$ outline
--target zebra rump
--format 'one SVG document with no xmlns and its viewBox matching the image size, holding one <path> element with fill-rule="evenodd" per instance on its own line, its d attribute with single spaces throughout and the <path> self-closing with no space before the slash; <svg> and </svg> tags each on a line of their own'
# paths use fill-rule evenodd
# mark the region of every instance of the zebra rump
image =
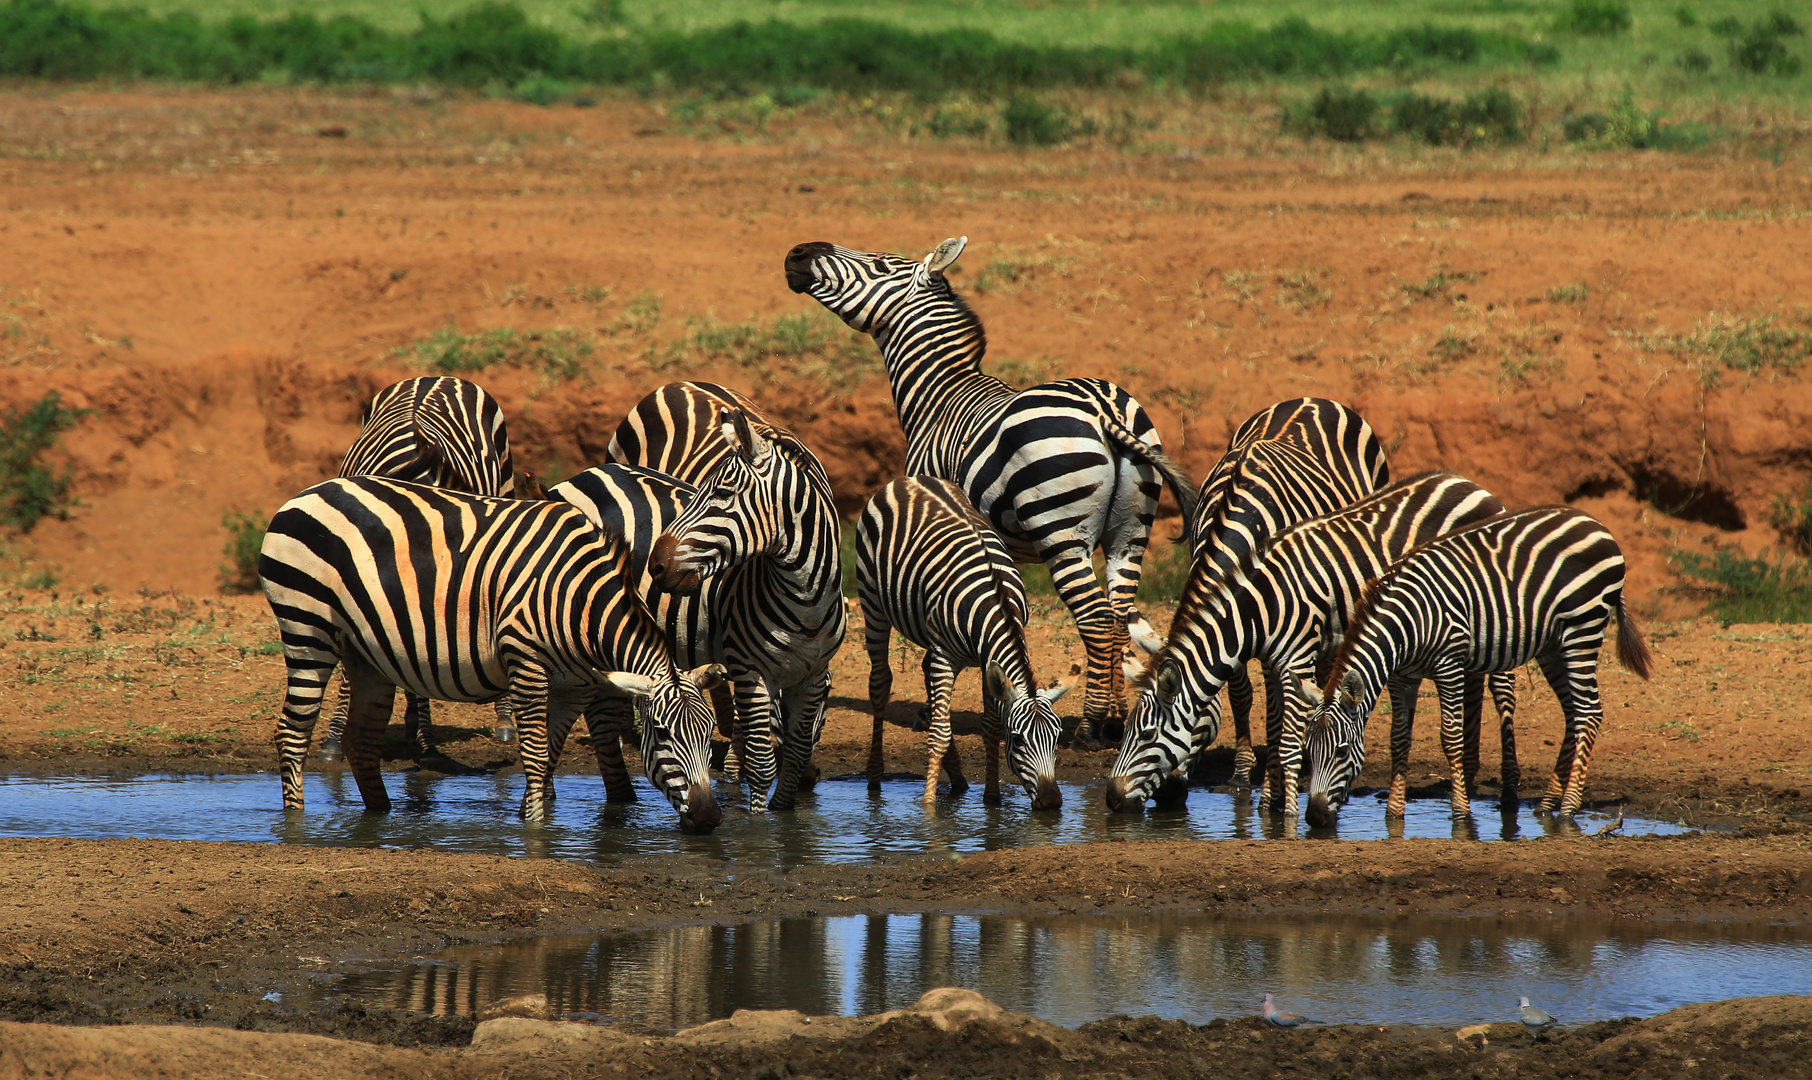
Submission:
<svg viewBox="0 0 1812 1080">
<path fill-rule="evenodd" d="M 704 692 L 721 677 L 721 668 L 682 673 L 674 667 L 665 639 L 629 586 L 626 544 L 601 531 L 571 506 L 481 497 L 377 478 L 342 478 L 316 485 L 284 504 L 270 524 L 260 557 L 260 574 L 281 634 L 289 682 L 278 737 L 285 807 L 302 808 L 301 769 L 328 677 L 337 661 L 345 664 L 351 701 L 346 754 L 368 811 L 389 810 L 377 753 L 396 688 L 441 700 L 488 701 L 508 693 L 519 719 L 524 776 L 523 817 L 541 820 L 552 792 L 547 728 L 566 723 L 599 692 L 632 695 L 645 710 L 643 757 L 646 774 L 674 805 L 684 829 L 709 832 L 721 820 L 707 775 L 712 713 Z"/>
</svg>

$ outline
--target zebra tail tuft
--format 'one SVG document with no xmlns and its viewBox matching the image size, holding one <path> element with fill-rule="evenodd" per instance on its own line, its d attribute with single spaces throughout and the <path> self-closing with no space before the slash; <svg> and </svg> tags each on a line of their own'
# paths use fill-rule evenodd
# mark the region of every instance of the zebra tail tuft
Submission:
<svg viewBox="0 0 1812 1080">
<path fill-rule="evenodd" d="M 1618 627 L 1618 659 L 1623 666 L 1645 680 L 1650 678 L 1652 663 L 1652 655 L 1633 616 L 1627 610 L 1624 596 L 1620 593 L 1618 598 L 1616 612 Z"/>
<path fill-rule="evenodd" d="M 1198 500 L 1196 487 L 1184 470 L 1161 450 L 1141 440 L 1118 419 L 1104 412 L 1100 415 L 1104 429 L 1112 440 L 1125 451 L 1158 469 L 1177 501 L 1182 513 L 1184 532 L 1192 549 L 1194 545 L 1193 524 Z"/>
</svg>

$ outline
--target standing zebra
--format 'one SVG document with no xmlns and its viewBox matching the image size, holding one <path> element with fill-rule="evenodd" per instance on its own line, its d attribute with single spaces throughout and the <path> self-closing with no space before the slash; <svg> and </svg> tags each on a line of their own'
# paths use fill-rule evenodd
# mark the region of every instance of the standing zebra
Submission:
<svg viewBox="0 0 1812 1080">
<path fill-rule="evenodd" d="M 481 496 L 508 497 L 514 493 L 516 481 L 503 414 L 495 400 L 476 384 L 450 376 L 407 378 L 377 391 L 361 417 L 361 431 L 344 458 L 339 477 L 370 476 L 420 483 Z M 431 707 L 427 699 L 405 691 L 405 731 L 422 758 L 436 753 L 431 730 Z M 343 683 L 325 738 L 316 755 L 325 762 L 339 759 L 350 698 Z M 513 728 L 507 702 L 500 698 L 496 706 L 500 734 Z"/>
<path fill-rule="evenodd" d="M 1218 730 L 1219 690 L 1253 658 L 1286 685 L 1293 679 L 1310 679 L 1337 647 L 1366 583 L 1405 551 L 1453 530 L 1504 512 L 1501 503 L 1487 491 L 1458 476 L 1430 472 L 1394 483 L 1344 509 L 1289 527 L 1245 554 L 1231 570 L 1192 575 L 1178 604 L 1166 646 L 1151 658 L 1106 792 L 1107 806 L 1115 812 L 1149 795 L 1168 772 L 1213 741 Z M 1294 812 L 1302 739 L 1302 707 L 1274 687 L 1267 695 L 1267 731 L 1278 767 L 1267 771 L 1266 795 L 1286 813 Z M 1416 684 L 1393 685 L 1393 777 L 1388 813 L 1402 815 L 1409 726 L 1413 719 Z M 1502 720 L 1505 783 L 1514 788 L 1513 675 L 1493 687 Z"/>
<path fill-rule="evenodd" d="M 1204 591 L 1208 580 L 1227 576 L 1263 542 L 1289 526 L 1343 507 L 1389 483 L 1389 471 L 1384 452 L 1369 424 L 1348 406 L 1326 399 L 1304 398 L 1281 401 L 1251 416 L 1236 430 L 1227 450 L 1203 484 L 1192 528 L 1193 559 L 1183 595 Z M 1227 680 L 1236 730 L 1235 782 L 1246 783 L 1255 764 L 1249 722 L 1253 693 L 1243 660 L 1230 671 Z M 1276 752 L 1279 733 L 1270 720 L 1280 717 L 1280 688 L 1267 672 L 1267 751 Z M 1196 746 L 1206 749 L 1219 731 L 1218 698 L 1198 716 Z M 1134 640 L 1150 654 L 1161 650 L 1163 642 L 1154 635 L 1134 629 Z"/>
<path fill-rule="evenodd" d="M 887 484 L 870 499 L 857 523 L 856 570 L 870 664 L 869 696 L 874 715 L 868 770 L 870 790 L 878 790 L 882 771 L 882 717 L 893 685 L 889 654 L 892 628 L 926 650 L 923 665 L 930 722 L 924 803 L 934 803 L 940 765 L 950 774 L 952 795 L 967 787 L 952 740 L 949 701 L 956 677 L 968 665 L 983 668 L 985 728 L 988 755 L 985 802 L 999 802 L 999 758 L 1003 727 L 1010 767 L 1026 789 L 1035 809 L 1057 809 L 1062 801 L 1054 776 L 1056 744 L 1061 727 L 1052 706 L 1070 687 L 1038 688 L 1023 635 L 1028 611 L 1024 585 L 1003 543 L 955 484 L 936 478 L 899 478 Z"/>
<path fill-rule="evenodd" d="M 1501 515 L 1412 549 L 1367 586 L 1321 692 L 1302 681 L 1295 686 L 1314 707 L 1308 721 L 1311 817 L 1331 818 L 1363 765 L 1365 720 L 1383 689 L 1410 679 L 1432 678 L 1440 697 L 1443 742 L 1452 775 L 1452 813 L 1461 818 L 1469 813 L 1462 758 L 1462 705 L 1467 674 L 1509 672 L 1532 660 L 1538 663 L 1562 707 L 1567 729 L 1542 806 L 1571 816 L 1581 804 L 1590 756 L 1602 715 L 1597 676 L 1598 654 L 1613 613 L 1618 623 L 1618 657 L 1624 666 L 1646 680 L 1651 656 L 1624 599 L 1625 561 L 1617 542 L 1601 522 L 1563 505 Z"/>
<path fill-rule="evenodd" d="M 289 676 L 278 739 L 285 809 L 303 808 L 302 767 L 328 677 L 337 662 L 345 665 L 352 705 L 347 730 L 347 757 L 368 812 L 389 811 L 377 753 L 397 688 L 441 700 L 484 701 L 508 693 L 521 724 L 525 820 L 542 820 L 552 791 L 546 731 L 565 724 L 600 691 L 634 696 L 644 709 L 643 756 L 646 773 L 675 806 L 684 830 L 708 832 L 722 820 L 709 783 L 708 756 L 713 716 L 706 693 L 721 677 L 722 669 L 676 670 L 664 636 L 630 587 L 627 547 L 620 537 L 602 532 L 572 506 L 488 498 L 376 478 L 349 478 L 319 483 L 286 503 L 271 522 L 261 553 L 259 572 L 278 623 Z"/>
<path fill-rule="evenodd" d="M 1124 389 L 1099 379 L 1066 379 L 1018 391 L 980 369 L 987 345 L 981 321 L 950 285 L 943 272 L 958 259 L 966 237 L 942 243 L 922 261 L 847 249 L 821 242 L 796 245 L 785 258 L 785 276 L 792 291 L 809 295 L 854 328 L 873 337 L 883 354 L 898 415 L 909 444 L 904 472 L 954 481 L 1001 536 L 1015 560 L 1045 562 L 1057 590 L 1076 621 L 1088 657 L 1088 680 L 1079 741 L 1097 744 L 1124 716 L 1122 657 L 1130 623 L 1140 621 L 1133 603 L 1162 481 L 1170 486 L 1188 523 L 1195 510 L 1194 485 L 1166 455 L 1147 413 Z M 1106 594 L 1095 577 L 1092 555 L 1099 546 L 1105 554 Z"/>
<path fill-rule="evenodd" d="M 610 457 L 664 472 L 696 486 L 698 494 L 654 542 L 647 571 L 663 589 L 682 594 L 696 593 L 710 577 L 736 570 L 736 580 L 717 586 L 713 598 L 688 610 L 709 613 L 709 635 L 721 635 L 710 654 L 723 656 L 734 691 L 735 725 L 731 744 L 750 783 L 751 808 L 791 809 L 795 794 L 816 776 L 809 761 L 822 728 L 830 684 L 829 663 L 842 642 L 846 623 L 840 556 L 841 526 L 828 477 L 812 452 L 790 432 L 772 423 L 744 396 L 708 383 L 675 383 L 653 391 L 621 422 L 608 450 Z M 777 763 L 776 739 L 786 753 Z"/>
</svg>

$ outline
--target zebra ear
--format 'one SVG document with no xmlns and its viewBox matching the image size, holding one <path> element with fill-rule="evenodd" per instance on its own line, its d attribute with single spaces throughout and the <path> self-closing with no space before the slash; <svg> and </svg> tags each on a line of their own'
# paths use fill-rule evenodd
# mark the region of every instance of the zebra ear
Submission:
<svg viewBox="0 0 1812 1080">
<path fill-rule="evenodd" d="M 764 463 L 771 449 L 771 443 L 753 429 L 743 409 L 734 409 L 729 412 L 730 419 L 723 424 L 724 438 L 733 445 L 746 462 L 758 466 Z"/>
<path fill-rule="evenodd" d="M 934 248 L 914 270 L 914 284 L 921 289 L 930 285 L 932 274 L 940 274 L 947 268 L 956 262 L 966 244 L 966 235 L 947 239 Z"/>
<path fill-rule="evenodd" d="M 1319 707 L 1324 699 L 1320 690 L 1311 683 L 1293 672 L 1285 672 L 1286 675 L 1299 699 L 1311 708 Z"/>
<path fill-rule="evenodd" d="M 1132 655 L 1128 655 L 1123 658 L 1123 673 L 1128 680 L 1137 681 L 1145 677 L 1146 665 Z"/>
<path fill-rule="evenodd" d="M 633 672 L 613 671 L 604 673 L 603 692 L 612 696 L 639 698 L 649 697 L 658 684 L 656 679 Z"/>
<path fill-rule="evenodd" d="M 989 697 L 1001 705 L 1010 705 L 1016 702 L 1022 695 L 1001 666 L 995 662 L 990 662 L 984 672 L 984 687 Z"/>
<path fill-rule="evenodd" d="M 682 677 L 699 689 L 708 691 L 722 684 L 727 679 L 727 669 L 724 665 L 712 663 L 700 666 L 682 673 Z"/>
<path fill-rule="evenodd" d="M 1181 691 L 1182 674 L 1180 664 L 1173 660 L 1168 660 L 1159 667 L 1157 677 L 1154 685 L 1160 695 L 1166 698 L 1175 698 Z"/>
<path fill-rule="evenodd" d="M 1341 708 L 1349 712 L 1355 712 L 1358 707 L 1358 691 L 1360 687 L 1360 680 L 1357 672 L 1349 671 L 1342 681 L 1338 696 L 1338 701 Z"/>
<path fill-rule="evenodd" d="M 1148 655 L 1158 653 L 1166 643 L 1155 631 L 1142 615 L 1135 612 L 1126 624 L 1131 642 Z"/>
<path fill-rule="evenodd" d="M 1076 683 L 1073 679 L 1066 682 L 1061 682 L 1044 689 L 1038 691 L 1039 696 L 1048 704 L 1054 704 L 1075 687 Z"/>
</svg>

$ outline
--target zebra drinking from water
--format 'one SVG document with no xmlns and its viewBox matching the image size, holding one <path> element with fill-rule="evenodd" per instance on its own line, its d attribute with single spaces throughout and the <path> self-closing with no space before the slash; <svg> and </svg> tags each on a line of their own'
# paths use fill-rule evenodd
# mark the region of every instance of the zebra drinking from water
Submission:
<svg viewBox="0 0 1812 1080">
<path fill-rule="evenodd" d="M 1288 526 L 1346 506 L 1389 482 L 1389 470 L 1382 447 L 1368 423 L 1348 406 L 1326 399 L 1304 398 L 1281 401 L 1251 416 L 1236 430 L 1227 450 L 1203 484 L 1192 529 L 1192 561 L 1184 596 L 1204 587 L 1203 582 L 1230 574 L 1258 545 Z M 1243 660 L 1232 668 L 1226 681 L 1236 724 L 1235 782 L 1246 783 L 1255 764 L 1249 722 L 1253 693 Z M 1200 702 L 1194 742 L 1204 750 L 1219 733 L 1218 699 Z M 1134 627 L 1132 639 L 1150 654 L 1159 651 L 1164 643 L 1146 628 Z M 1268 753 L 1277 750 L 1278 731 L 1271 726 L 1277 693 L 1267 696 Z"/>
<path fill-rule="evenodd" d="M 1465 817 L 1470 809 L 1464 780 L 1462 714 L 1466 677 L 1474 673 L 1510 672 L 1533 659 L 1558 698 L 1566 721 L 1565 736 L 1541 806 L 1570 816 L 1580 808 L 1593 744 L 1602 716 L 1597 677 L 1598 654 L 1612 615 L 1618 622 L 1618 658 L 1625 667 L 1646 680 L 1651 656 L 1624 599 L 1625 561 L 1617 541 L 1601 523 L 1579 511 L 1563 506 L 1531 509 L 1486 520 L 1412 549 L 1366 588 L 1321 691 L 1300 680 L 1295 685 L 1313 707 L 1306 726 L 1310 763 L 1310 821 L 1330 820 L 1364 763 L 1363 724 L 1384 688 L 1424 677 L 1434 680 L 1440 698 L 1443 746 L 1451 767 L 1453 816 Z"/>
<path fill-rule="evenodd" d="M 515 474 L 502 410 L 491 396 L 475 383 L 450 376 L 407 378 L 379 390 L 365 407 L 360 432 L 342 462 L 340 477 L 373 476 L 425 484 L 482 496 L 507 497 L 514 493 Z M 430 700 L 405 691 L 405 732 L 415 745 L 418 757 L 434 756 Z M 343 682 L 326 735 L 316 754 L 322 761 L 337 761 L 351 697 Z M 514 729 L 507 701 L 500 698 L 496 705 L 499 734 Z"/>
<path fill-rule="evenodd" d="M 1028 609 L 1024 585 L 1003 543 L 956 485 L 939 478 L 896 478 L 871 497 L 856 525 L 856 573 L 870 664 L 869 698 L 874 714 L 868 769 L 870 790 L 878 790 L 882 771 L 882 716 L 893 686 L 889 652 L 892 628 L 926 650 L 923 665 L 930 722 L 924 803 L 935 802 L 940 765 L 950 775 L 953 796 L 967 787 L 952 739 L 949 703 L 956 676 L 969 665 L 982 668 L 987 752 L 985 802 L 998 803 L 999 756 L 1003 730 L 1009 765 L 1031 797 L 1033 809 L 1055 809 L 1062 805 L 1053 770 L 1060 724 L 1051 707 L 1070 687 L 1038 688 L 1024 638 Z"/>
<path fill-rule="evenodd" d="M 745 396 L 709 383 L 674 383 L 648 394 L 620 424 L 607 452 L 613 459 L 654 469 L 695 485 L 698 493 L 653 544 L 647 571 L 663 590 L 692 594 L 716 576 L 734 571 L 736 580 L 713 586 L 712 598 L 689 610 L 704 613 L 722 644 L 709 646 L 728 666 L 736 704 L 732 750 L 741 761 L 726 760 L 726 775 L 746 773 L 752 808 L 791 809 L 796 791 L 809 787 L 816 774 L 809 761 L 822 729 L 830 684 L 829 662 L 841 644 L 846 624 L 840 556 L 841 525 L 829 480 L 817 458 L 791 432 L 773 423 Z"/>
<path fill-rule="evenodd" d="M 1148 796 L 1171 770 L 1211 743 L 1218 729 L 1219 689 L 1251 659 L 1259 659 L 1267 672 L 1267 731 L 1278 768 L 1267 771 L 1266 793 L 1285 813 L 1294 812 L 1301 759 L 1303 707 L 1281 688 L 1292 678 L 1310 679 L 1337 647 L 1365 585 L 1405 551 L 1452 530 L 1500 514 L 1504 507 L 1488 492 L 1458 475 L 1428 473 L 1394 483 L 1342 509 L 1299 523 L 1258 544 L 1228 571 L 1192 575 L 1178 604 L 1166 646 L 1151 657 L 1106 792 L 1107 807 L 1117 812 Z M 1415 685 L 1393 685 L 1392 785 L 1388 813 L 1402 815 L 1410 723 L 1414 716 Z M 1494 688 L 1502 720 L 1505 784 L 1514 789 L 1513 676 L 1504 676 Z"/>
<path fill-rule="evenodd" d="M 959 257 L 967 238 L 953 238 L 917 261 L 890 254 L 855 251 L 820 242 L 797 245 L 785 256 L 785 276 L 792 291 L 808 294 L 855 329 L 873 337 L 884 357 L 899 420 L 909 442 L 904 472 L 955 482 L 1001 536 L 1016 561 L 1042 561 L 1076 622 L 1089 659 L 1080 741 L 1096 742 L 1124 717 L 1122 660 L 1147 541 L 1162 483 L 1170 485 L 1187 521 L 1194 515 L 1195 486 L 1167 455 L 1145 410 L 1124 389 L 1099 379 L 1068 379 L 1017 390 L 980 369 L 987 345 L 981 321 L 950 285 L 944 273 Z M 1096 580 L 1092 557 L 1098 547 L 1105 553 L 1106 594 Z"/>
<path fill-rule="evenodd" d="M 508 693 L 520 722 L 524 819 L 543 820 L 552 788 L 546 732 L 577 714 L 599 691 L 633 696 L 644 711 L 642 754 L 646 773 L 679 812 L 682 829 L 709 832 L 722 820 L 708 781 L 709 742 L 714 718 L 706 692 L 723 676 L 715 665 L 684 673 L 674 667 L 665 637 L 633 591 L 627 545 L 566 504 L 488 498 L 376 478 L 333 479 L 308 489 L 281 507 L 266 533 L 258 569 L 279 627 L 289 679 L 278 736 L 284 805 L 303 808 L 302 767 L 328 677 L 337 662 L 345 664 L 351 702 L 346 755 L 368 812 L 387 812 L 390 805 L 379 768 L 379 746 L 397 688 L 440 700 L 483 701 Z"/>
</svg>

